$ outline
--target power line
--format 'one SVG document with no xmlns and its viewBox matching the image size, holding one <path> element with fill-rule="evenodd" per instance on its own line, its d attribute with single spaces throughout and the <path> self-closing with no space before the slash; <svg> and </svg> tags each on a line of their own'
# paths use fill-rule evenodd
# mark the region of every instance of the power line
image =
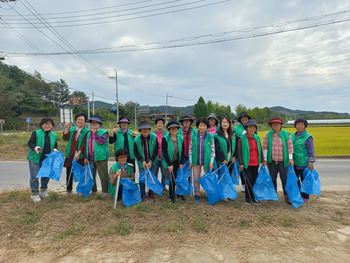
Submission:
<svg viewBox="0 0 350 263">
<path fill-rule="evenodd" d="M 164 49 L 184 47 L 203 45 L 219 43 L 230 41 L 234 41 L 265 36 L 297 31 L 325 26 L 335 24 L 337 24 L 350 21 L 350 17 L 345 17 L 345 18 L 310 24 L 298 26 L 290 28 L 274 30 L 274 31 L 256 33 L 252 34 L 242 35 L 232 37 L 222 38 L 215 38 L 201 41 L 197 42 L 193 41 L 187 41 L 190 38 L 186 38 L 186 42 L 188 43 L 170 44 L 161 45 L 161 43 L 170 42 L 168 43 L 179 42 L 179 40 L 172 40 L 157 42 L 143 44 L 137 45 L 131 45 L 112 48 L 93 49 L 77 51 L 81 54 L 102 54 L 111 53 L 130 52 L 143 51 Z M 44 55 L 40 53 L 8 52 L 7 53 L 15 57 L 26 56 L 37 56 Z M 76 54 L 73 52 L 52 52 L 44 54 L 48 55 L 65 55 Z M 211 34 L 212 36 L 221 34 L 222 35 L 230 33 L 230 31 L 213 34 Z M 195 39 L 197 37 L 191 37 Z"/>
<path fill-rule="evenodd" d="M 94 25 L 126 21 L 138 19 L 151 17 L 180 12 L 192 10 L 194 9 L 206 7 L 231 1 L 233 0 L 223 0 L 212 3 L 194 6 L 195 7 L 181 8 L 176 10 L 168 11 L 152 14 L 126 18 L 114 19 L 116 17 L 122 17 L 158 11 L 165 9 L 173 8 L 177 8 L 186 5 L 202 2 L 207 0 L 200 0 L 189 3 L 180 4 L 168 7 L 160 8 L 149 10 L 131 13 L 120 15 L 115 15 L 107 17 L 98 18 L 90 19 L 92 18 L 76 20 L 68 21 L 53 21 L 51 26 L 58 27 L 70 27 L 81 26 Z M 28 23 L 13 23 L 19 25 L 27 25 L 25 26 L 13 26 L 16 28 L 32 28 L 26 24 Z M 84 23 L 72 24 L 72 22 L 83 22 L 86 21 L 93 21 L 88 23 Z M 96 21 L 98 20 L 109 19 L 112 18 L 112 20 L 102 21 Z M 40 23 L 33 23 L 35 24 L 39 24 L 38 27 L 41 28 Z M 69 24 L 60 25 L 64 23 L 71 23 Z"/>
</svg>

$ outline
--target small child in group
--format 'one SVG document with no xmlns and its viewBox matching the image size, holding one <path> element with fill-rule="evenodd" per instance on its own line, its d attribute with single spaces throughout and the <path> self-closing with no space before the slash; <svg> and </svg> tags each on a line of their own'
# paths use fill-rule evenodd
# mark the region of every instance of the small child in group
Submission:
<svg viewBox="0 0 350 263">
<path fill-rule="evenodd" d="M 127 162 L 128 155 L 129 153 L 127 149 L 119 149 L 120 150 L 117 150 L 115 156 L 116 154 L 117 161 L 111 168 L 109 174 L 109 194 L 114 197 L 115 195 L 117 179 L 120 174 L 120 179 L 125 178 L 132 180 L 130 181 L 135 181 L 135 176 L 133 168 L 133 164 Z M 117 200 L 119 201 L 122 199 L 122 195 L 123 187 L 120 183 L 119 187 Z"/>
</svg>

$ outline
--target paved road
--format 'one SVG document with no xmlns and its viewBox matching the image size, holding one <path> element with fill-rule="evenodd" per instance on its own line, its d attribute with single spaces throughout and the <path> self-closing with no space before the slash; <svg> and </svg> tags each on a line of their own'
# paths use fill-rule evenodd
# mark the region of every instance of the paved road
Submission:
<svg viewBox="0 0 350 263">
<path fill-rule="evenodd" d="M 316 170 L 318 171 L 322 187 L 322 188 L 343 187 L 350 189 L 350 160 L 337 160 L 324 159 L 316 161 L 318 162 L 315 165 Z M 0 191 L 7 190 L 29 188 L 29 168 L 27 162 L 12 162 L 0 161 Z M 63 169 L 61 178 L 60 182 L 55 181 L 51 180 L 49 184 L 49 189 L 54 190 L 61 191 L 65 191 L 65 169 Z M 100 182 L 97 178 L 97 184 L 100 189 Z M 278 186 L 281 190 L 280 182 L 278 182 Z M 113 165 L 112 161 L 109 166 Z"/>
</svg>

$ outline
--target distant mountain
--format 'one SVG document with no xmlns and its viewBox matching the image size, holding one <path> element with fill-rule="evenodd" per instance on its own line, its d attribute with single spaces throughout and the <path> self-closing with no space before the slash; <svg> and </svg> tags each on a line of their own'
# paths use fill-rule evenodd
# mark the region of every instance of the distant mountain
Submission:
<svg viewBox="0 0 350 263">
<path fill-rule="evenodd" d="M 294 118 L 302 117 L 308 119 L 346 119 L 350 118 L 350 114 L 348 113 L 342 113 L 326 111 L 319 112 L 315 111 L 314 111 L 292 110 L 281 106 L 277 106 L 273 107 L 268 108 L 275 112 L 280 113 L 286 115 L 286 117 Z"/>
</svg>

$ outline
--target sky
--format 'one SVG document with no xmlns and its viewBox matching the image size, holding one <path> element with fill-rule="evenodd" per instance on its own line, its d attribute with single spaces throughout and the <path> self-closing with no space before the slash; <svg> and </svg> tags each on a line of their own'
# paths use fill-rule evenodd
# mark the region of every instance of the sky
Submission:
<svg viewBox="0 0 350 263">
<path fill-rule="evenodd" d="M 230 106 L 233 110 L 237 104 L 242 104 L 249 108 L 281 106 L 292 109 L 321 111 L 350 112 L 350 1 L 338 0 L 279 1 L 275 0 L 194 0 L 190 1 L 172 0 L 121 0 L 101 1 L 79 0 L 72 1 L 34 0 L 22 0 L 0 4 L 0 49 L 7 65 L 14 65 L 31 74 L 38 70 L 43 78 L 52 81 L 65 80 L 71 89 L 85 92 L 91 98 L 93 92 L 96 100 L 116 103 L 116 83 L 114 77 L 117 69 L 119 103 L 134 101 L 142 105 L 165 105 L 167 93 L 169 106 L 184 106 L 193 105 L 201 95 L 206 100 Z"/>
</svg>

